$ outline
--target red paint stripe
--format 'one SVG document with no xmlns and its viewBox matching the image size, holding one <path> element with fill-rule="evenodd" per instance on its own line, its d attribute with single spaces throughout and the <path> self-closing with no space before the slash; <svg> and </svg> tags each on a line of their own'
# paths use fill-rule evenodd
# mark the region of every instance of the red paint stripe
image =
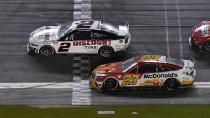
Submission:
<svg viewBox="0 0 210 118">
<path fill-rule="evenodd" d="M 45 34 L 45 40 L 49 40 L 49 34 Z"/>
</svg>

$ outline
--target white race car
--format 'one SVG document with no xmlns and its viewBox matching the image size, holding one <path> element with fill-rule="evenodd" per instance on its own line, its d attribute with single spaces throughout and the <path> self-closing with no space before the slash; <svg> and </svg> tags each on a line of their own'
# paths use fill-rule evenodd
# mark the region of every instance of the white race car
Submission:
<svg viewBox="0 0 210 118">
<path fill-rule="evenodd" d="M 48 56 L 56 54 L 99 54 L 104 57 L 109 57 L 115 52 L 117 52 L 122 51 L 127 49 L 130 43 L 131 38 L 130 40 L 129 26 L 125 25 L 124 26 L 120 25 L 116 27 L 116 26 L 106 23 L 99 21 L 95 21 L 82 20 L 78 21 L 73 21 L 73 22 L 58 26 L 45 26 L 37 29 L 30 33 L 29 42 L 27 45 L 27 52 L 30 54 L 40 54 L 46 56 Z"/>
</svg>

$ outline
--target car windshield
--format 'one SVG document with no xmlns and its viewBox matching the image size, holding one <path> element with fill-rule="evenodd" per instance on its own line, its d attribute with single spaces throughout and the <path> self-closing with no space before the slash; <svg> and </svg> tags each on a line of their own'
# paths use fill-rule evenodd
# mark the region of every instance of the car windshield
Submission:
<svg viewBox="0 0 210 118">
<path fill-rule="evenodd" d="M 135 65 L 136 65 L 136 58 L 134 58 L 136 57 L 132 58 L 123 62 L 122 65 L 122 71 L 124 72 L 129 69 Z"/>
<path fill-rule="evenodd" d="M 101 29 L 107 31 L 113 32 L 113 33 L 117 34 L 119 29 L 118 28 L 118 27 L 108 23 L 104 22 L 101 24 Z"/>
<path fill-rule="evenodd" d="M 64 35 L 69 29 L 69 27 L 73 24 L 70 22 L 67 23 L 62 25 L 61 26 L 58 32 L 58 36 L 60 37 L 64 36 Z"/>
<path fill-rule="evenodd" d="M 167 62 L 172 63 L 170 64 L 178 65 L 182 67 L 184 66 L 184 61 L 173 58 L 169 57 L 167 57 Z"/>
</svg>

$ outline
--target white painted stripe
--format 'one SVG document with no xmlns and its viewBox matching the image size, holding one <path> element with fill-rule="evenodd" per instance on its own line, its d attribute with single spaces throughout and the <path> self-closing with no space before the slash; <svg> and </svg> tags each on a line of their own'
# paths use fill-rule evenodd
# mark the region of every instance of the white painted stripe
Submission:
<svg viewBox="0 0 210 118">
<path fill-rule="evenodd" d="M 17 88 L 73 88 L 73 85 L 76 83 L 65 82 L 67 83 L 0 83 L 0 89 L 4 89 Z"/>
<path fill-rule="evenodd" d="M 8 53 L 4 52 L 6 53 L 2 52 L 1 51 L 0 55 L 26 55 L 28 53 Z"/>
<path fill-rule="evenodd" d="M 21 88 L 62 88 L 60 89 L 67 88 L 72 88 L 76 91 L 72 93 L 75 95 L 78 95 L 79 93 L 79 96 L 90 96 L 89 92 L 91 91 L 88 89 L 87 89 L 89 85 L 89 81 L 87 80 L 82 80 L 78 82 L 66 82 L 58 83 L 54 82 L 42 83 L 0 83 L 0 89 Z M 210 88 L 210 82 L 194 82 L 193 86 L 191 87 L 194 88 Z M 86 98 L 80 98 L 83 99 L 88 99 Z"/>
<path fill-rule="evenodd" d="M 115 114 L 115 111 L 97 111 L 97 114 Z"/>
<path fill-rule="evenodd" d="M 178 27 L 179 40 L 180 46 L 180 58 L 183 58 L 183 52 L 182 49 L 183 51 L 182 37 L 182 32 L 181 27 Z M 178 26 L 181 26 L 180 13 L 180 11 L 179 0 L 176 0 L 176 2 L 177 6 L 176 4 L 177 10 L 177 14 Z"/>
<path fill-rule="evenodd" d="M 167 11 L 166 0 L 164 0 L 164 9 L 165 23 L 166 29 L 165 30 L 166 34 L 165 32 L 166 36 L 167 50 L 167 56 L 170 56 L 170 52 L 169 41 L 168 26 L 168 18 Z"/>
</svg>

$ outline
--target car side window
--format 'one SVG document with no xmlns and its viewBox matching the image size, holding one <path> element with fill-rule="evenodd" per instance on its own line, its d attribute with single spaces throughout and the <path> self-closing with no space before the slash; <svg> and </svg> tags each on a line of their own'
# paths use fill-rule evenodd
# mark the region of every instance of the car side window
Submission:
<svg viewBox="0 0 210 118">
<path fill-rule="evenodd" d="M 144 73 L 157 72 L 156 64 L 143 64 L 145 65 L 140 65 L 138 68 L 139 73 Z"/>
<path fill-rule="evenodd" d="M 112 39 L 116 39 L 117 37 L 117 35 L 111 33 L 98 31 L 93 31 L 92 34 L 92 39 L 105 40 Z"/>
<path fill-rule="evenodd" d="M 165 71 L 172 71 L 176 70 L 176 68 L 170 67 L 166 65 L 158 65 L 157 67 L 158 71 L 164 72 Z"/>
<path fill-rule="evenodd" d="M 89 31 L 76 31 L 73 35 L 73 40 L 90 40 L 91 38 L 91 32 Z"/>
<path fill-rule="evenodd" d="M 138 73 L 138 65 L 137 67 L 131 70 L 130 73 Z"/>
</svg>

